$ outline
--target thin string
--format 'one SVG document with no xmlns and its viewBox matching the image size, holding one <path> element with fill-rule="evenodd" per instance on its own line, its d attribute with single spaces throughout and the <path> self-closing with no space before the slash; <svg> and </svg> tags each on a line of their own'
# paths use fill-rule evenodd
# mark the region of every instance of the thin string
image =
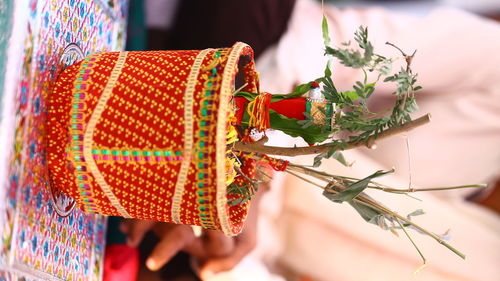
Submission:
<svg viewBox="0 0 500 281">
<path fill-rule="evenodd" d="M 264 92 L 256 96 L 247 106 L 247 112 L 249 115 L 249 122 L 248 120 L 249 127 L 254 127 L 260 131 L 264 131 L 270 127 L 269 110 L 271 99 L 271 94 Z"/>
<path fill-rule="evenodd" d="M 411 152 L 410 139 L 408 135 L 404 134 L 400 136 L 404 138 L 405 138 L 407 154 L 408 164 L 408 172 L 409 182 L 408 186 L 409 192 L 413 192 L 414 190 L 412 184 L 412 157 Z"/>
</svg>

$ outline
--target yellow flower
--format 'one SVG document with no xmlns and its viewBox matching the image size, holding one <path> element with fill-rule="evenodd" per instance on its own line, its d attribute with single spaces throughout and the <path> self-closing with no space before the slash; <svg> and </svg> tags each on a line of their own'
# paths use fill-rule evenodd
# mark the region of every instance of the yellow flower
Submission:
<svg viewBox="0 0 500 281">
<path fill-rule="evenodd" d="M 228 155 L 226 158 L 226 185 L 230 185 L 234 180 L 237 174 L 235 167 L 239 167 L 240 165 L 236 160 L 235 158 L 231 157 Z"/>
<path fill-rule="evenodd" d="M 233 125 L 229 125 L 228 131 L 227 134 L 227 142 L 225 143 L 230 144 L 236 142 L 238 139 L 238 135 L 236 130 L 234 126 Z"/>
</svg>

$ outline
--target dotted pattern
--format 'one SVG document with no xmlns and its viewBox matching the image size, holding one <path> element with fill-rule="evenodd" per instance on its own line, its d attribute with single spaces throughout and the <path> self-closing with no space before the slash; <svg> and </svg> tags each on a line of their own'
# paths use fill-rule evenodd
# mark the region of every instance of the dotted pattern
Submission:
<svg viewBox="0 0 500 281">
<path fill-rule="evenodd" d="M 101 117 L 102 113 L 106 108 L 107 103 L 117 83 L 118 78 L 120 75 L 125 64 L 128 52 L 120 52 L 113 66 L 113 69 L 109 76 L 106 85 L 100 95 L 97 103 L 88 121 L 85 125 L 85 128 L 83 144 L 83 152 L 88 168 L 94 179 L 96 184 L 102 191 L 111 204 L 122 217 L 131 218 L 131 217 L 126 210 L 121 204 L 120 200 L 116 197 L 111 188 L 102 175 L 93 158 L 92 149 L 94 134 L 97 124 Z"/>
</svg>

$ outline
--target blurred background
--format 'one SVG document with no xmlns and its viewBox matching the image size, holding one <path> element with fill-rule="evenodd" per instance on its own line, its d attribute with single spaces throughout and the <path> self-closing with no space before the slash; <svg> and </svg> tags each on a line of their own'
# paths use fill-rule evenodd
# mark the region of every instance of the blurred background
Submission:
<svg viewBox="0 0 500 281">
<path fill-rule="evenodd" d="M 415 186 L 424 187 L 456 185 L 485 182 L 489 188 L 473 191 L 455 191 L 418 195 L 422 202 L 383 194 L 375 194 L 393 208 L 404 212 L 422 208 L 428 213 L 417 221 L 441 234 L 451 229 L 453 243 L 469 255 L 464 262 L 428 239 L 414 234 L 429 260 L 429 266 L 417 275 L 411 273 L 420 266 L 419 256 L 405 239 L 396 237 L 362 221 L 354 211 L 345 206 L 333 206 L 311 187 L 292 178 L 278 175 L 260 207 L 259 241 L 256 249 L 231 272 L 215 276 L 212 280 L 382 280 L 464 280 L 489 281 L 500 280 L 500 188 L 498 183 L 500 168 L 500 25 L 500 0 L 440 0 L 362 1 L 336 0 L 326 1 L 324 10 L 318 0 L 215 0 L 211 1 L 131 0 L 127 44 L 129 50 L 201 49 L 212 47 L 227 47 L 238 41 L 246 42 L 253 47 L 261 77 L 261 88 L 272 93 L 286 93 L 296 85 L 321 76 L 325 61 L 322 48 L 321 19 L 323 11 L 329 22 L 333 45 L 350 40 L 359 25 L 367 26 L 376 47 L 384 53 L 395 52 L 383 44 L 389 41 L 408 51 L 418 50 L 413 66 L 424 89 L 419 95 L 420 115 L 430 112 L 434 118 L 432 124 L 405 136 L 411 139 L 410 157 L 405 138 L 395 138 L 382 142 L 376 150 L 362 149 L 346 153 L 347 159 L 356 163 L 350 169 L 329 161 L 324 168 L 338 173 L 360 177 L 377 170 L 396 167 L 396 174 L 388 178 L 385 183 L 400 187 L 408 186 L 410 175 Z M 196 280 L 188 255 L 180 254 L 157 275 L 142 267 L 139 280 Z M 340 89 L 348 89 L 359 75 L 336 64 L 333 68 L 334 80 Z M 374 96 L 374 104 L 381 108 L 391 103 L 391 85 L 381 84 Z M 298 141 L 275 133 L 270 142 L 294 144 Z M 143 260 L 154 243 L 144 243 L 141 247 Z M 310 164 L 312 160 L 305 157 L 296 161 Z"/>
</svg>

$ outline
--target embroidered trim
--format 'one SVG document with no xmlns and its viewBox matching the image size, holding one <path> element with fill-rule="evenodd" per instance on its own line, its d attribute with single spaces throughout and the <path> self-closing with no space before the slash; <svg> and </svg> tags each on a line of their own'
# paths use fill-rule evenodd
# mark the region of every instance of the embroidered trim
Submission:
<svg viewBox="0 0 500 281">
<path fill-rule="evenodd" d="M 85 101 L 85 91 L 87 87 L 87 81 L 93 70 L 96 58 L 92 55 L 84 60 L 79 69 L 79 73 L 74 85 L 72 92 L 73 95 L 70 122 L 69 145 L 66 149 L 67 156 L 74 165 L 75 181 L 78 191 L 82 199 L 82 204 L 85 211 L 93 213 L 101 213 L 99 210 L 98 204 L 94 204 L 93 197 L 93 192 L 90 184 L 89 183 L 89 175 L 87 171 L 87 166 L 83 154 L 83 141 L 84 111 L 86 110 Z"/>
<path fill-rule="evenodd" d="M 216 194 L 216 204 L 218 216 L 222 230 L 226 236 L 233 236 L 237 234 L 233 232 L 228 214 L 227 203 L 226 170 L 225 166 L 226 156 L 226 132 L 228 112 L 230 108 L 230 104 L 229 100 L 232 94 L 234 77 L 233 73 L 237 66 L 241 52 L 244 48 L 249 46 L 247 44 L 239 42 L 232 49 L 228 57 L 223 74 L 220 95 L 219 97 L 220 101 L 217 120 L 216 135 L 216 185 L 217 189 Z"/>
<path fill-rule="evenodd" d="M 196 162 L 196 177 L 197 181 L 196 186 L 197 187 L 196 194 L 197 208 L 199 212 L 199 222 L 204 228 L 211 229 L 215 229 L 216 227 L 213 215 L 210 208 L 213 208 L 212 196 L 210 195 L 211 175 L 212 160 L 208 156 L 212 148 L 208 145 L 213 137 L 209 133 L 214 130 L 216 126 L 216 117 L 213 111 L 216 110 L 215 105 L 216 94 L 220 88 L 221 75 L 219 75 L 219 70 L 222 64 L 221 62 L 225 60 L 224 56 L 221 56 L 223 50 L 217 50 L 213 55 L 213 60 L 208 67 L 203 68 L 205 72 L 208 72 L 208 76 L 204 84 L 200 101 L 201 105 L 198 112 L 199 124 L 197 133 L 198 137 L 195 156 Z"/>
<path fill-rule="evenodd" d="M 93 158 L 92 149 L 94 131 L 102 113 L 105 109 L 106 104 L 112 94 L 113 89 L 121 73 L 127 57 L 128 52 L 120 52 L 115 65 L 112 71 L 109 79 L 88 122 L 83 141 L 83 154 L 87 163 L 87 165 L 95 180 L 96 184 L 100 186 L 101 189 L 112 205 L 118 212 L 122 216 L 126 218 L 132 218 L 121 204 L 119 199 L 115 195 L 99 170 L 96 163 Z"/>
<path fill-rule="evenodd" d="M 205 57 L 212 49 L 205 49 L 198 54 L 193 64 L 188 77 L 184 97 L 184 149 L 183 154 L 184 154 L 175 187 L 174 194 L 172 198 L 172 202 L 171 213 L 172 219 L 175 223 L 180 224 L 180 208 L 190 165 L 192 161 L 191 160 L 193 148 L 193 125 L 194 121 L 193 116 L 193 111 L 194 93 L 199 73 L 201 69 L 201 66 Z"/>
<path fill-rule="evenodd" d="M 182 161 L 182 151 L 156 149 L 149 150 L 127 149 L 122 149 L 98 148 L 94 147 L 92 151 L 93 158 L 95 161 L 114 162 L 175 162 Z"/>
</svg>

